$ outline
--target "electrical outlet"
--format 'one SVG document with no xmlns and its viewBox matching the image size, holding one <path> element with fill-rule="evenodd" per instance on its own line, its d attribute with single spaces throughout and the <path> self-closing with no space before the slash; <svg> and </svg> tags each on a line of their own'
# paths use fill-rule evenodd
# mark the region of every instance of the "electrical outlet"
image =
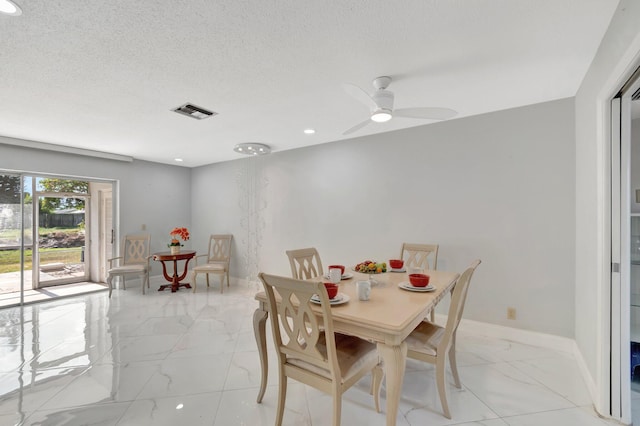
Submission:
<svg viewBox="0 0 640 426">
<path fill-rule="evenodd" d="M 507 310 L 507 319 L 511 320 L 515 320 L 516 318 L 516 309 L 512 307 L 508 307 Z"/>
</svg>

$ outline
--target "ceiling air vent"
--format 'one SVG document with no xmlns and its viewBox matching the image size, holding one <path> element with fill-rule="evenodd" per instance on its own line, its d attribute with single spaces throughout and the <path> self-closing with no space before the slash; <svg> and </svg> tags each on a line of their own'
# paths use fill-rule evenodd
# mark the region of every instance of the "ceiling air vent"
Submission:
<svg viewBox="0 0 640 426">
<path fill-rule="evenodd" d="M 171 110 L 176 112 L 199 120 L 212 116 L 217 115 L 217 113 L 205 109 L 194 105 L 189 103 L 188 103 Z"/>
</svg>

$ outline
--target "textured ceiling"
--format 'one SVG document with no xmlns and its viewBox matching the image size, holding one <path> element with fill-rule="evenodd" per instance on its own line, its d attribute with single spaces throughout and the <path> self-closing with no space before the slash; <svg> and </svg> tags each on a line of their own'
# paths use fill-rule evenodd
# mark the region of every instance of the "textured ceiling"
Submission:
<svg viewBox="0 0 640 426">
<path fill-rule="evenodd" d="M 174 157 L 183 157 L 185 167 L 197 166 L 242 157 L 231 149 L 239 142 L 263 142 L 277 151 L 344 139 L 342 132 L 367 118 L 368 109 L 345 93 L 341 84 L 349 82 L 369 91 L 374 76 L 391 75 L 396 108 L 434 106 L 453 108 L 462 117 L 573 96 L 586 72 L 618 2 L 607 0 L 410 0 L 391 2 L 387 0 L 172 0 L 139 1 L 57 0 L 15 0 L 24 9 L 21 17 L 0 16 L 0 135 L 125 155 L 156 162 L 175 164 Z M 396 117 L 385 124 L 371 124 L 349 138 L 427 124 L 431 121 Z M 217 111 L 220 115 L 200 121 L 169 111 L 186 102 Z M 318 132 L 310 136 L 301 133 L 309 126 Z"/>
</svg>

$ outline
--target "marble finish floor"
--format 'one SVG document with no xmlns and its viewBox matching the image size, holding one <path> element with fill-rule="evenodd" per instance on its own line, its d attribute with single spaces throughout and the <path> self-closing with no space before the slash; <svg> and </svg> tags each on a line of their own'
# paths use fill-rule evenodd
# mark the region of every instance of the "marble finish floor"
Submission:
<svg viewBox="0 0 640 426">
<path fill-rule="evenodd" d="M 260 368 L 252 327 L 252 314 L 256 307 L 253 295 L 258 288 L 253 285 L 233 285 L 220 295 L 217 283 L 208 288 L 199 285 L 197 294 L 183 289 L 176 293 L 154 291 L 161 282 L 152 280 L 152 289 L 143 297 L 138 286 L 129 283 L 126 291 L 115 290 L 111 300 L 102 292 L 25 306 L 0 310 L 0 425 L 252 425 L 274 425 L 278 381 L 272 368 L 269 374 L 269 386 L 262 404 L 256 404 Z M 458 333 L 458 360 L 463 389 L 455 389 L 449 376 L 449 401 L 453 419 L 446 419 L 441 413 L 433 367 L 412 360 L 408 361 L 397 425 L 442 425 L 527 426 L 532 425 L 597 426 L 618 424 L 599 418 L 594 411 L 585 385 L 571 354 L 467 333 Z M 290 379 L 284 425 L 330 425 L 331 397 Z M 343 396 L 342 425 L 385 425 L 385 414 L 375 412 L 369 390 L 370 378 L 366 377 Z M 276 357 L 271 345 L 268 355 L 272 361 Z"/>
</svg>

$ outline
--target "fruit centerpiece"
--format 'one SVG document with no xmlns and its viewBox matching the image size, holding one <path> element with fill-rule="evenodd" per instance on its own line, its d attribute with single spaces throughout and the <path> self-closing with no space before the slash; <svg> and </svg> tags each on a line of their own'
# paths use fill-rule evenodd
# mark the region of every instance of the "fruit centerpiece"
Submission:
<svg viewBox="0 0 640 426">
<path fill-rule="evenodd" d="M 383 273 L 387 271 L 387 264 L 384 262 L 379 263 L 374 261 L 369 260 L 365 260 L 365 261 L 357 264 L 353 269 L 357 272 L 372 274 L 376 274 Z"/>
</svg>

